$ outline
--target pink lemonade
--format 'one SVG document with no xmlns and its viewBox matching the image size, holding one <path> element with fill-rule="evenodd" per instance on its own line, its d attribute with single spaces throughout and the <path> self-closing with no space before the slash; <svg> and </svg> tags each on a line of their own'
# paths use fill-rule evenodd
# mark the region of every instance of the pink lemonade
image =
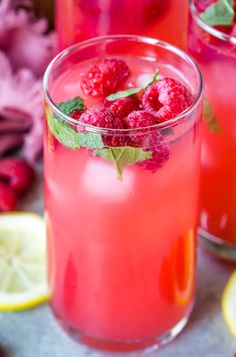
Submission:
<svg viewBox="0 0 236 357">
<path fill-rule="evenodd" d="M 62 49 L 70 45 L 93 37 L 114 34 L 133 34 L 154 37 L 171 43 L 185 49 L 187 27 L 188 7 L 188 0 L 118 0 L 107 0 L 103 1 L 95 0 L 56 0 L 56 26 L 59 37 L 59 47 Z"/>
<path fill-rule="evenodd" d="M 224 257 L 236 258 L 236 163 L 236 132 L 234 124 L 234 120 L 236 113 L 236 102 L 235 98 L 236 88 L 236 39 L 203 23 L 193 9 L 193 16 L 191 20 L 189 32 L 189 48 L 190 52 L 196 59 L 202 71 L 205 81 L 205 92 L 207 101 L 205 113 L 206 120 L 203 127 L 202 168 L 201 197 L 201 213 L 200 220 L 201 234 L 208 239 L 208 247 Z"/>
<path fill-rule="evenodd" d="M 48 85 L 51 100 L 55 103 L 66 101 L 76 96 L 84 97 L 87 109 L 101 102 L 101 97 L 92 99 L 82 93 L 80 85 L 81 79 L 91 66 L 98 61 L 97 57 L 91 58 L 91 53 L 96 52 L 99 46 L 99 59 L 110 57 L 122 58 L 131 69 L 131 74 L 124 86 L 136 87 L 148 82 L 158 67 L 160 78 L 168 76 L 180 80 L 191 91 L 195 98 L 195 103 L 191 111 L 178 120 L 173 120 L 157 130 L 163 138 L 162 145 L 169 150 L 161 168 L 154 173 L 138 164 L 123 166 L 122 177 L 118 175 L 115 165 L 81 147 L 77 150 L 72 150 L 64 146 L 53 136 L 49 125 L 45 131 L 45 196 L 48 244 L 49 278 L 51 293 L 51 304 L 55 315 L 67 331 L 86 343 L 98 348 L 123 351 L 141 348 L 156 344 L 161 344 L 174 337 L 186 323 L 194 302 L 195 286 L 195 263 L 198 204 L 199 165 L 201 129 L 200 122 L 200 92 L 201 80 L 197 71 L 190 59 L 181 52 L 177 53 L 158 42 L 145 43 L 137 38 L 129 44 L 130 54 L 123 53 L 118 49 L 124 48 L 128 38 L 114 38 L 89 41 L 83 48 L 90 49 L 79 56 L 81 45 L 67 57 L 59 57 L 49 70 Z M 53 113 L 48 102 L 46 106 L 47 121 Z M 99 131 L 99 128 L 86 128 L 82 130 Z M 179 65 L 179 69 L 173 66 L 172 62 Z M 54 117 L 61 114 L 54 112 Z M 134 57 L 132 48 L 136 49 Z M 114 43 L 118 46 L 108 46 Z"/>
</svg>

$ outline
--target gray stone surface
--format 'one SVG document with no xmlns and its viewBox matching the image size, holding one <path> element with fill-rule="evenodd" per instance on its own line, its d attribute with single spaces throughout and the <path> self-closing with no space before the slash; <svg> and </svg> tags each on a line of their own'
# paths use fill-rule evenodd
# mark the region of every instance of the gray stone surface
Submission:
<svg viewBox="0 0 236 357">
<path fill-rule="evenodd" d="M 198 257 L 198 276 L 197 280 L 198 284 L 196 305 L 187 326 L 184 330 L 173 342 L 157 351 L 148 355 L 152 357 L 233 357 L 236 352 L 236 341 L 229 331 L 223 320 L 220 303 L 223 288 L 231 272 L 235 269 L 235 265 L 226 264 L 208 255 L 199 248 Z M 31 310 L 17 313 L 4 313 L 0 314 L 0 343 L 2 347 L 0 351 L 0 357 L 102 357 L 113 356 L 142 357 L 143 353 L 116 354 L 97 352 L 90 349 L 75 342 L 62 331 L 53 317 L 47 304 Z M 21 208 L 43 213 L 43 192 L 41 179 L 34 192 L 25 198 Z M 42 172 L 41 166 L 38 171 Z"/>
</svg>

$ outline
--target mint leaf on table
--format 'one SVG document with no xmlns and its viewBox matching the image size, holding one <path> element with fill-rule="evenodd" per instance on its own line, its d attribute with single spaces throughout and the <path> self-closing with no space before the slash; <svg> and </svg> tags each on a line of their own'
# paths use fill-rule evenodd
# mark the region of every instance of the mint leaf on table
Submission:
<svg viewBox="0 0 236 357">
<path fill-rule="evenodd" d="M 143 149 L 126 146 L 122 147 L 115 147 L 105 148 L 101 150 L 96 150 L 94 153 L 98 156 L 99 156 L 108 161 L 112 162 L 115 166 L 117 171 L 118 177 L 118 179 L 122 180 L 122 176 L 123 168 L 126 165 L 130 165 L 152 158 L 152 153 L 148 151 L 144 151 Z"/>
<path fill-rule="evenodd" d="M 214 26 L 222 25 L 223 26 L 229 26 L 233 24 L 234 20 L 235 13 L 234 8 L 234 0 L 217 0 L 219 1 L 213 3 L 207 7 L 205 11 L 199 15 L 201 19 L 209 25 Z"/>
<path fill-rule="evenodd" d="M 79 133 L 74 130 L 64 121 L 58 118 L 56 118 L 47 111 L 46 112 L 46 116 L 49 128 L 51 132 L 60 143 L 64 146 L 70 149 L 75 150 L 81 147 L 91 148 L 89 149 L 99 148 L 103 147 L 103 143 L 101 135 L 96 133 Z"/>
<path fill-rule="evenodd" d="M 210 103 L 209 103 L 207 99 L 204 99 L 203 104 L 203 116 L 207 124 L 209 131 L 216 133 L 219 133 L 220 131 L 220 127 L 214 112 L 212 107 Z"/>
<path fill-rule="evenodd" d="M 78 96 L 70 100 L 63 102 L 61 102 L 57 103 L 57 107 L 64 113 L 67 115 L 69 115 L 75 110 L 81 110 L 85 109 L 84 102 L 84 100 L 80 97 Z"/>
<path fill-rule="evenodd" d="M 146 85 L 142 87 L 132 88 L 122 91 L 117 92 L 108 96 L 106 99 L 106 100 L 111 101 L 113 101 L 121 98 L 128 97 L 141 91 L 141 90 L 145 90 L 147 88 L 156 81 L 158 76 L 159 72 L 160 71 L 156 70 L 154 75 L 151 81 Z"/>
</svg>

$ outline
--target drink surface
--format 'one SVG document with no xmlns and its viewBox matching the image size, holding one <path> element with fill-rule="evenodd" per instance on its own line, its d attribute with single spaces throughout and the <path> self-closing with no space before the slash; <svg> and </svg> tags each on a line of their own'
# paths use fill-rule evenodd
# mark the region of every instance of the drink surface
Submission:
<svg viewBox="0 0 236 357">
<path fill-rule="evenodd" d="M 198 199 L 200 136 L 199 119 L 195 110 L 190 119 L 163 132 L 164 139 L 169 148 L 169 158 L 157 172 L 152 172 L 135 165 L 128 165 L 123 168 L 122 180 L 119 180 L 113 164 L 91 154 L 88 150 L 81 148 L 76 151 L 70 150 L 62 145 L 46 130 L 45 141 L 45 191 L 49 260 L 49 276 L 54 313 L 64 325 L 81 335 L 99 340 L 128 343 L 151 341 L 154 337 L 163 335 L 189 314 L 193 304 L 195 285 L 195 258 Z M 170 76 L 184 82 L 186 86 L 190 86 L 177 70 L 166 64 L 128 56 L 124 58 L 132 70 L 130 81 L 133 87 L 140 86 L 149 81 L 158 66 L 160 77 Z M 81 94 L 80 79 L 91 63 L 86 62 L 73 66 L 55 80 L 51 93 L 54 102 L 64 101 Z M 85 99 L 87 107 L 97 104 L 98 99 L 92 99 L 88 95 Z"/>
<path fill-rule="evenodd" d="M 167 41 L 180 47 L 185 47 L 187 26 L 188 4 L 188 0 L 153 0 L 149 1 L 145 0 L 112 1 L 86 0 L 79 1 L 75 0 L 57 0 L 56 19 L 56 25 L 59 37 L 59 44 L 61 49 L 73 44 L 93 37 L 111 34 L 132 34 L 143 35 L 153 37 Z"/>
<path fill-rule="evenodd" d="M 236 89 L 236 48 L 234 44 L 211 35 L 192 20 L 190 21 L 188 45 L 190 52 L 196 59 L 202 71 L 205 81 L 205 92 L 208 105 L 211 109 L 210 117 L 213 117 L 216 124 L 205 122 L 203 128 L 202 167 L 201 194 L 201 210 L 200 225 L 207 232 L 218 238 L 230 243 L 236 244 L 236 223 L 235 219 L 236 205 L 236 134 L 234 126 L 234 122 L 236 114 L 236 102 L 234 96 Z M 228 33 L 233 30 L 229 29 Z M 226 31 L 227 27 L 223 29 Z"/>
</svg>

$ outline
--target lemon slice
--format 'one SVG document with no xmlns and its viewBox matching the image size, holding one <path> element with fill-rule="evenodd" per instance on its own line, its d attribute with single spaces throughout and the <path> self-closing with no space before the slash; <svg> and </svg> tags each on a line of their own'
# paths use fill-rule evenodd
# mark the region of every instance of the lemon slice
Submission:
<svg viewBox="0 0 236 357">
<path fill-rule="evenodd" d="M 222 300 L 222 309 L 224 318 L 231 331 L 236 338 L 236 271 L 235 271 L 230 278 L 224 290 Z"/>
<path fill-rule="evenodd" d="M 0 214 L 0 311 L 14 311 L 26 309 L 33 307 L 38 304 L 48 300 L 48 292 L 46 268 L 46 246 L 45 227 L 43 219 L 39 216 L 35 214 L 26 212 L 16 212 L 8 214 Z"/>
</svg>

